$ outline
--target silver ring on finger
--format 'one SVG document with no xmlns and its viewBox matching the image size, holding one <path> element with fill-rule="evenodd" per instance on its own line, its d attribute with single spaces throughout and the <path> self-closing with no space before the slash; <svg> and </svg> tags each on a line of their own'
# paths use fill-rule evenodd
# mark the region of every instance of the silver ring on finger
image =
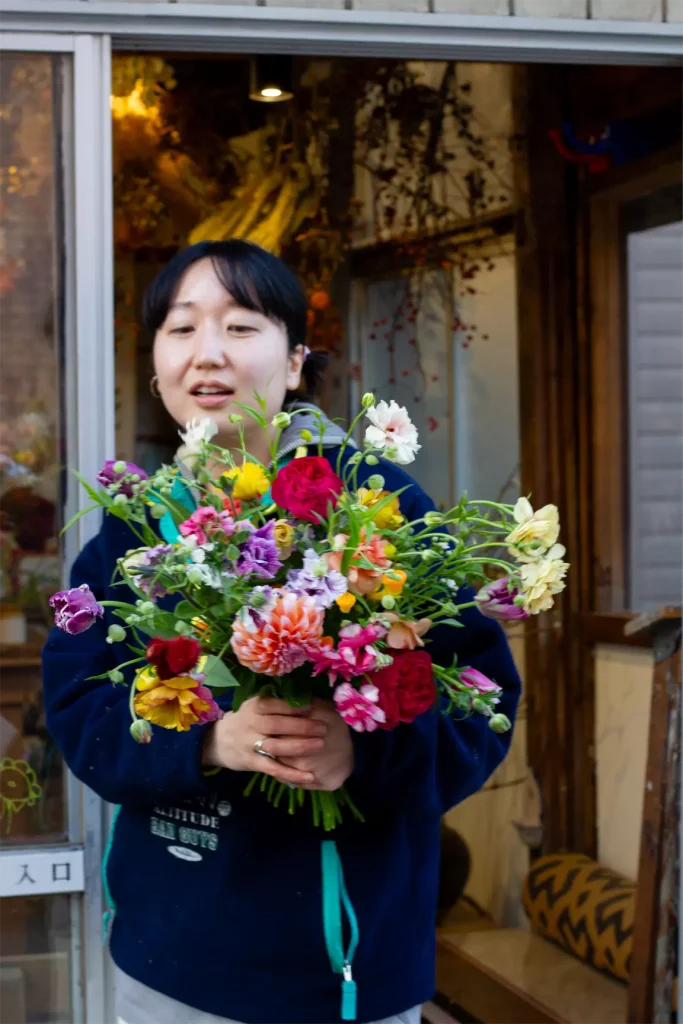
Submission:
<svg viewBox="0 0 683 1024">
<path fill-rule="evenodd" d="M 278 760 L 276 756 L 264 749 L 265 738 L 259 738 L 253 745 L 253 751 L 261 756 L 267 757 L 273 760 Z"/>
</svg>

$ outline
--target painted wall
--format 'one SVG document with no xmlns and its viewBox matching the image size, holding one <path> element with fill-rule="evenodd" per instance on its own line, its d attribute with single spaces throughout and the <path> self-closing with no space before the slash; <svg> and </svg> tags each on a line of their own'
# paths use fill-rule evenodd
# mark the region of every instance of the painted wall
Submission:
<svg viewBox="0 0 683 1024">
<path fill-rule="evenodd" d="M 598 858 L 601 863 L 634 880 L 637 876 L 648 739 L 653 666 L 651 652 L 647 650 L 601 645 L 596 648 L 596 715 L 595 728 L 597 807 Z"/>
<path fill-rule="evenodd" d="M 407 12 L 424 12 L 444 14 L 546 18 L 618 20 L 642 22 L 683 21 L 683 0 L 265 0 L 265 6 L 293 8 L 380 10 Z M 263 0 L 213 0 L 213 2 L 255 6 L 263 4 Z M 156 0 L 160 3 L 176 2 L 174 0 Z M 197 0 L 184 0 L 192 4 Z"/>
</svg>

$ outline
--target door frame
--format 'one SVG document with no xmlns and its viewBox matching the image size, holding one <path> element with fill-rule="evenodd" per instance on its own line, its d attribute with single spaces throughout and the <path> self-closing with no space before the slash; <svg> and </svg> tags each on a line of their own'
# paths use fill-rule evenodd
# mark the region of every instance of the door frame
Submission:
<svg viewBox="0 0 683 1024">
<path fill-rule="evenodd" d="M 678 23 L 670 22 L 605 21 L 586 19 L 539 18 L 375 11 L 286 8 L 213 3 L 168 3 L 107 0 L 85 3 L 80 0 L 0 0 L 0 12 L 5 30 L 104 34 L 112 37 L 112 49 L 174 50 L 224 52 L 279 52 L 337 56 L 397 57 L 543 63 L 556 62 L 583 64 L 679 64 L 683 56 L 683 41 Z"/>
<path fill-rule="evenodd" d="M 62 102 L 62 145 L 60 174 L 63 187 L 63 208 L 60 226 L 64 256 L 62 271 L 65 435 L 68 465 L 75 468 L 92 480 L 113 447 L 114 427 L 113 384 L 114 379 L 113 290 L 109 284 L 113 277 L 111 138 L 108 119 L 110 83 L 110 39 L 108 35 L 56 33 L 47 31 L 10 32 L 3 22 L 0 38 L 0 52 L 63 55 L 72 59 L 65 66 Z M 109 964 L 101 941 L 104 901 L 101 870 L 107 824 L 106 805 L 67 771 L 65 790 L 68 828 L 66 842 L 57 845 L 36 843 L 7 847 L 0 851 L 0 869 L 5 883 L 16 864 L 27 865 L 38 886 L 29 893 L 70 894 L 71 950 L 71 985 L 74 1022 L 111 1020 Z M 64 539 L 65 584 L 70 565 L 87 540 L 99 530 L 95 517 L 83 517 Z M 87 497 L 72 475 L 66 479 L 65 519 L 86 506 Z M 68 880 L 55 883 L 55 865 L 69 862 Z"/>
<path fill-rule="evenodd" d="M 353 57 L 402 57 L 536 63 L 679 65 L 683 57 L 683 42 L 678 24 L 420 14 L 380 11 L 297 9 L 212 4 L 105 1 L 84 4 L 81 0 L 0 0 L 0 47 L 74 54 L 73 156 L 71 206 L 72 235 L 66 239 L 72 255 L 67 282 L 74 300 L 67 304 L 67 337 L 72 336 L 71 366 L 74 371 L 73 422 L 69 425 L 75 448 L 69 452 L 70 463 L 91 479 L 114 448 L 113 260 L 111 142 L 109 111 L 111 49 L 202 52 L 280 52 Z M 83 853 L 85 874 L 83 901 L 83 961 L 86 1019 L 93 1024 L 113 1020 L 111 964 L 99 941 L 104 900 L 100 873 L 108 815 L 104 803 L 72 778 L 69 790 L 74 809 L 70 836 L 79 833 L 75 848 Z M 93 517 L 84 517 L 69 538 L 71 558 L 98 529 Z M 564 822 L 558 835 L 580 834 L 586 824 Z M 591 789 L 591 780 L 580 770 L 574 777 L 579 786 Z M 73 510 L 82 506 L 82 496 L 71 490 L 68 502 Z M 586 708 L 583 736 L 589 741 L 591 715 Z M 544 655 L 549 665 L 552 643 Z M 549 630 L 552 635 L 560 624 L 553 622 Z M 561 780 L 568 781 L 564 765 Z"/>
</svg>

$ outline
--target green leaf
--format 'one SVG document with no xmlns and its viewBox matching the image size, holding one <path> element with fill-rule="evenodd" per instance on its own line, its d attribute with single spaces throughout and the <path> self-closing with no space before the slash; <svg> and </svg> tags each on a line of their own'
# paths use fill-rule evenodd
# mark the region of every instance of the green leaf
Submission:
<svg viewBox="0 0 683 1024">
<path fill-rule="evenodd" d="M 205 679 L 203 684 L 211 688 L 224 689 L 240 686 L 240 684 L 226 664 L 215 655 L 209 655 L 205 666 L 203 670 L 205 674 Z"/>
<path fill-rule="evenodd" d="M 79 481 L 93 501 L 99 506 L 107 508 L 111 507 L 113 503 L 113 499 L 104 491 L 97 492 L 76 470 L 72 470 L 73 474 Z"/>
<path fill-rule="evenodd" d="M 234 404 L 244 412 L 255 420 L 259 426 L 265 429 L 267 425 L 265 417 L 264 417 L 251 407 L 239 402 L 235 402 Z"/>
<path fill-rule="evenodd" d="M 187 600 L 182 600 L 175 606 L 174 615 L 178 618 L 189 621 L 194 617 L 199 614 L 198 610 Z"/>
<path fill-rule="evenodd" d="M 464 624 L 461 620 L 450 618 L 435 620 L 434 627 L 442 625 L 447 625 L 459 628 L 464 626 Z"/>
</svg>

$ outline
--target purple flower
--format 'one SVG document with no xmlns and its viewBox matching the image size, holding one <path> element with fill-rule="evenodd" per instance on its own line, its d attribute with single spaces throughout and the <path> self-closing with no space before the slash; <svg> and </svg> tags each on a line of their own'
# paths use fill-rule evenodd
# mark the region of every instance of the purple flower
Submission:
<svg viewBox="0 0 683 1024">
<path fill-rule="evenodd" d="M 168 592 L 158 581 L 153 578 L 153 574 L 137 574 L 132 578 L 135 585 L 148 596 L 149 600 L 155 602 L 165 596 Z M 172 545 L 160 544 L 149 549 L 143 554 L 139 563 L 141 567 L 156 567 L 160 564 L 164 557 L 173 551 Z"/>
<path fill-rule="evenodd" d="M 102 469 L 98 474 L 97 479 L 107 490 L 122 494 L 129 498 L 133 497 L 134 493 L 133 489 L 134 485 L 148 479 L 148 475 L 143 469 L 132 463 L 125 462 L 121 460 L 107 460 Z M 136 475 L 139 479 L 133 481 L 132 477 Z M 118 486 L 113 490 L 114 484 Z"/>
<path fill-rule="evenodd" d="M 271 579 L 276 575 L 282 564 L 278 556 L 274 533 L 274 521 L 271 520 L 264 526 L 254 531 L 242 546 L 240 556 L 236 564 L 235 571 L 237 575 L 254 575 L 266 579 Z"/>
<path fill-rule="evenodd" d="M 72 635 L 81 633 L 93 625 L 97 617 L 103 617 L 104 609 L 96 600 L 87 583 L 79 587 L 57 593 L 51 597 L 49 603 L 51 607 L 55 609 L 55 625 L 60 629 Z"/>
<path fill-rule="evenodd" d="M 329 569 L 323 557 L 312 549 L 308 549 L 304 554 L 304 561 L 303 568 L 289 571 L 287 577 L 287 589 L 299 596 L 308 596 L 313 597 L 320 608 L 329 608 L 347 589 L 347 580 L 340 572 Z"/>
<path fill-rule="evenodd" d="M 476 597 L 480 612 L 487 617 L 502 621 L 518 620 L 528 618 L 528 613 L 514 602 L 519 593 L 516 587 L 510 583 L 509 577 L 505 577 L 485 585 L 479 591 Z"/>
</svg>

